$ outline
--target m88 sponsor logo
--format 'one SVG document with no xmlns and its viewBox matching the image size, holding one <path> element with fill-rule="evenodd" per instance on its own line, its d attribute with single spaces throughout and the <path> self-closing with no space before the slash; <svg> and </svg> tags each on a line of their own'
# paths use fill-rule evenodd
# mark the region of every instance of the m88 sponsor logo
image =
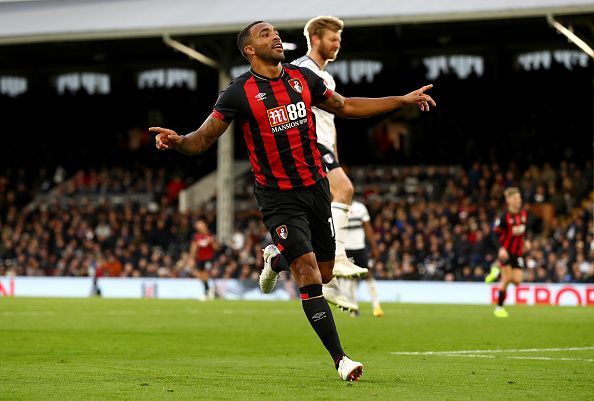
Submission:
<svg viewBox="0 0 594 401">
<path fill-rule="evenodd" d="M 283 130 L 295 127 L 307 122 L 307 118 L 305 118 L 307 114 L 307 110 L 304 102 L 301 101 L 295 104 L 282 105 L 271 109 L 267 109 L 268 120 L 273 133 Z"/>
</svg>

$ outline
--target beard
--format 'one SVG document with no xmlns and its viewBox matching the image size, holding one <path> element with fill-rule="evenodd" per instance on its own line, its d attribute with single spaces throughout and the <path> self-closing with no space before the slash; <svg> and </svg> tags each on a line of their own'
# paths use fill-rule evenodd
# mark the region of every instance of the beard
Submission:
<svg viewBox="0 0 594 401">
<path fill-rule="evenodd" d="M 324 59 L 325 60 L 329 61 L 333 61 L 337 58 L 338 52 L 339 51 L 334 51 L 329 47 L 322 46 L 318 49 L 320 54 Z"/>
<path fill-rule="evenodd" d="M 266 50 L 268 51 L 259 52 L 261 51 L 256 51 L 256 56 L 262 60 L 268 62 L 281 62 L 285 60 L 285 56 L 284 51 L 280 53 L 275 52 L 274 50 Z"/>
</svg>

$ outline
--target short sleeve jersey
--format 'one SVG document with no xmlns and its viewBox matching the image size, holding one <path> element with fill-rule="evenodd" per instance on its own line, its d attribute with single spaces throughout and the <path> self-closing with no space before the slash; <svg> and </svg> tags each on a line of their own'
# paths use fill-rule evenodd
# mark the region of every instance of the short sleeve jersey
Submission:
<svg viewBox="0 0 594 401">
<path fill-rule="evenodd" d="M 317 147 L 316 123 L 312 107 L 332 96 L 333 91 L 327 87 L 322 79 L 310 70 L 289 64 L 283 64 L 280 76 L 276 78 L 268 78 L 260 75 L 251 70 L 236 78 L 219 96 L 211 116 L 229 123 L 235 120 L 242 130 L 257 186 L 285 190 L 310 186 L 325 177 L 320 153 Z"/>
<path fill-rule="evenodd" d="M 331 151 L 334 152 L 334 148 L 336 143 L 336 132 L 334 120 L 334 114 L 325 111 L 314 106 L 313 111 L 316 117 L 316 127 L 318 138 L 318 143 L 324 146 Z M 307 55 L 293 61 L 292 64 L 310 69 L 311 70 L 323 79 L 326 86 L 334 92 L 336 88 L 336 84 L 334 79 L 331 74 L 326 71 L 321 69 L 315 61 Z"/>
<path fill-rule="evenodd" d="M 365 248 L 365 236 L 364 223 L 370 221 L 370 218 L 368 210 L 364 204 L 357 201 L 353 201 L 349 210 L 348 215 L 347 238 L 345 244 L 345 249 L 350 250 L 360 250 Z"/>
<path fill-rule="evenodd" d="M 522 256 L 523 252 L 523 244 L 526 232 L 527 216 L 526 210 L 522 210 L 518 213 L 513 214 L 508 211 L 500 214 L 494 223 L 493 230 L 498 237 L 500 247 L 504 247 L 511 256 Z"/>
<path fill-rule="evenodd" d="M 197 245 L 197 251 L 195 257 L 197 261 L 208 261 L 213 259 L 215 255 L 215 252 L 213 244 L 214 242 L 214 237 L 210 234 L 197 233 L 193 235 L 192 241 Z"/>
</svg>

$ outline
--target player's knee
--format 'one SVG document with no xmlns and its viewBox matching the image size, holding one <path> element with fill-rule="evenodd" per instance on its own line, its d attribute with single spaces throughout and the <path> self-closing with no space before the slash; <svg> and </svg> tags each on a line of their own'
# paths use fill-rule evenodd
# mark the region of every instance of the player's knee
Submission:
<svg viewBox="0 0 594 401">
<path fill-rule="evenodd" d="M 341 203 L 350 204 L 352 200 L 354 193 L 354 189 L 352 184 L 349 180 L 345 180 L 336 188 L 334 196 L 332 200 Z"/>
<path fill-rule="evenodd" d="M 345 195 L 349 197 L 350 198 L 352 198 L 354 194 L 354 187 L 351 181 L 347 179 L 345 183 Z"/>
<path fill-rule="evenodd" d="M 292 270 L 298 275 L 301 280 L 299 281 L 310 282 L 314 282 L 320 280 L 319 275 L 319 269 L 304 258 L 297 258 L 292 264 Z"/>
</svg>

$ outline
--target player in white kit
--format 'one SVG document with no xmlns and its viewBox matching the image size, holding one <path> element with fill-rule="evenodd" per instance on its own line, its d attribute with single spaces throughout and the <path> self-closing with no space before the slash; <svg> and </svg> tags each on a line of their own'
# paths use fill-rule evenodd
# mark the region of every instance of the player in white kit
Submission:
<svg viewBox="0 0 594 401">
<path fill-rule="evenodd" d="M 332 197 L 331 211 L 336 244 L 335 263 L 333 269 L 333 277 L 357 278 L 367 275 L 367 268 L 358 266 L 348 259 L 345 248 L 348 220 L 348 213 L 352 200 L 354 190 L 351 182 L 339 164 L 336 154 L 336 131 L 334 123 L 334 115 L 312 106 L 312 110 L 315 115 L 318 144 L 325 167 Z M 296 60 L 292 64 L 308 68 L 322 78 L 326 87 L 332 90 L 336 87 L 333 77 L 325 69 L 328 63 L 335 60 L 340 49 L 341 39 L 341 34 L 344 24 L 340 19 L 330 16 L 321 16 L 314 18 L 307 22 L 304 32 L 308 45 L 308 51 L 306 55 Z M 274 245 L 269 245 L 263 251 L 264 266 L 259 281 L 260 287 L 264 293 L 269 293 L 273 290 L 280 271 L 288 270 L 288 265 L 278 248 Z M 323 286 L 323 294 L 327 301 L 335 304 L 347 311 L 353 311 L 359 307 L 352 303 L 341 292 L 337 282 L 334 278 L 327 284 Z M 425 107 L 424 102 L 419 102 L 419 107 Z"/>
<path fill-rule="evenodd" d="M 336 140 L 336 130 L 334 122 L 334 115 L 318 108 L 312 107 L 316 120 L 316 129 L 318 137 L 318 147 L 322 155 L 330 185 L 332 200 L 331 208 L 335 232 L 336 250 L 336 257 L 333 271 L 334 277 L 359 277 L 367 274 L 366 266 L 355 265 L 347 258 L 345 244 L 347 235 L 348 213 L 354 192 L 352 183 L 338 162 Z M 293 61 L 292 64 L 308 68 L 322 78 L 328 88 L 335 90 L 336 84 L 333 77 L 325 69 L 328 63 L 335 60 L 340 49 L 343 21 L 333 16 L 319 16 L 308 21 L 303 31 L 308 43 L 308 53 L 304 56 Z M 353 304 L 346 302 L 344 297 L 340 293 L 338 283 L 334 280 L 324 286 L 324 295 L 328 301 L 336 304 L 344 309 L 353 310 Z"/>
<path fill-rule="evenodd" d="M 353 259 L 358 266 L 367 266 L 371 268 L 370 262 L 378 260 L 379 256 L 379 249 L 376 243 L 372 226 L 370 222 L 370 218 L 368 210 L 364 204 L 357 201 L 353 201 L 349 210 L 348 233 L 346 243 L 346 252 L 348 257 Z M 341 291 L 353 305 L 357 306 L 351 310 L 352 316 L 357 316 L 358 312 L 357 291 L 358 283 L 358 279 L 352 279 L 340 278 L 339 284 Z M 381 317 L 384 313 L 380 305 L 374 278 L 370 271 L 367 277 L 367 287 L 371 297 L 374 316 Z M 366 239 L 369 244 L 372 258 L 370 261 L 366 245 Z"/>
</svg>

